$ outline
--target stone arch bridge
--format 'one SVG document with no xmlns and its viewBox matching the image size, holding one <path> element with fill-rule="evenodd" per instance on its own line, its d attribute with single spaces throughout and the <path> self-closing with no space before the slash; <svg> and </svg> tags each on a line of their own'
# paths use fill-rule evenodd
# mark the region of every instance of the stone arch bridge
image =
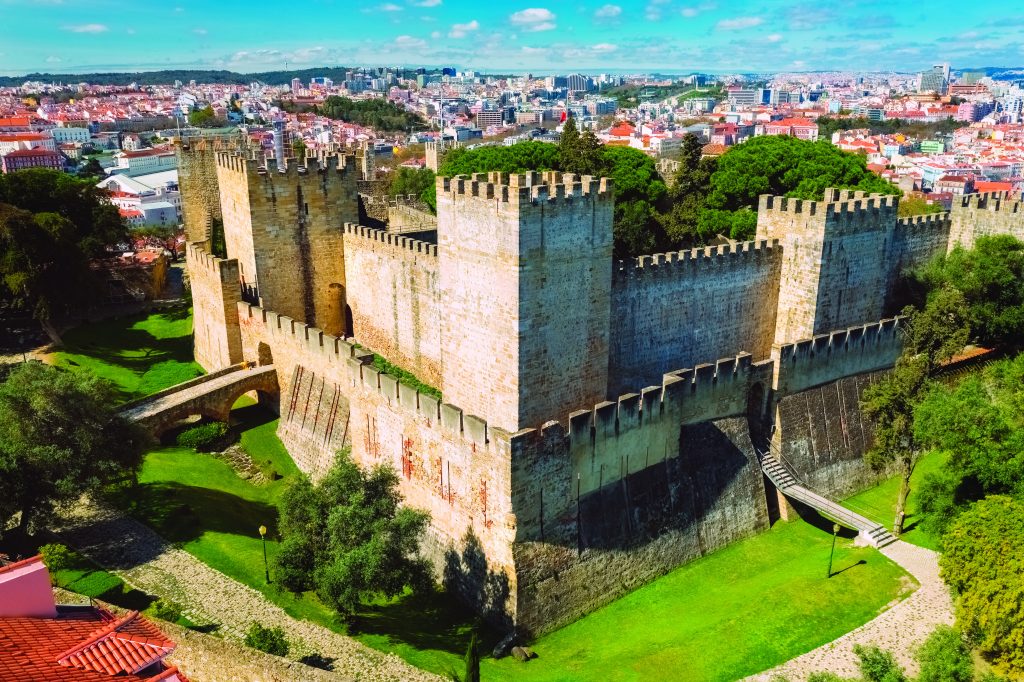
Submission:
<svg viewBox="0 0 1024 682">
<path fill-rule="evenodd" d="M 198 415 L 219 421 L 227 421 L 232 407 L 240 396 L 253 390 L 275 396 L 279 391 L 275 365 L 254 366 L 247 364 L 238 364 L 169 388 L 123 406 L 120 411 L 123 416 L 143 427 L 156 438 L 166 430 L 187 417 Z"/>
</svg>

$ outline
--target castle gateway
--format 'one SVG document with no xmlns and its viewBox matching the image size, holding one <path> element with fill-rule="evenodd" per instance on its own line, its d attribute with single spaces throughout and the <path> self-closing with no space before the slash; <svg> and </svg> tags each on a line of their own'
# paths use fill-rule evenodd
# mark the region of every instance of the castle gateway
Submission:
<svg viewBox="0 0 1024 682">
<path fill-rule="evenodd" d="M 874 482 L 861 457 L 873 437 L 857 406 L 863 389 L 900 354 L 899 320 L 885 318 L 899 272 L 980 234 L 1024 234 L 1021 205 L 993 195 L 965 196 L 951 213 L 900 220 L 896 198 L 827 189 L 824 202 L 761 197 L 756 241 L 612 261 L 612 181 L 557 173 L 437 178 L 437 220 L 411 221 L 428 229 L 400 233 L 360 226 L 357 158 L 326 154 L 281 165 L 201 141 L 181 150 L 181 182 L 194 310 L 196 359 L 209 371 L 245 360 L 275 366 L 280 390 L 280 437 L 302 471 L 320 476 L 343 446 L 363 465 L 390 464 L 399 474 L 406 503 L 431 512 L 429 551 L 440 575 L 484 616 L 535 635 L 559 627 L 678 565 L 766 528 L 781 508 L 777 493 L 761 473 L 757 452 L 777 448 L 806 483 L 823 495 L 845 495 Z M 436 391 L 418 392 L 372 366 L 373 352 L 413 374 Z M 228 260 L 210 256 L 210 225 L 222 219 Z"/>
</svg>

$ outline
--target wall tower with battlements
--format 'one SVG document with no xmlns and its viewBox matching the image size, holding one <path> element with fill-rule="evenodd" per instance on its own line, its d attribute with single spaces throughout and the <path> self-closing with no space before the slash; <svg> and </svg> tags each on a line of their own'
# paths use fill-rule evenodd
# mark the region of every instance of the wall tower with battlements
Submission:
<svg viewBox="0 0 1024 682">
<path fill-rule="evenodd" d="M 951 226 L 947 249 L 952 250 L 958 243 L 967 249 L 973 247 L 977 237 L 1008 234 L 1024 241 L 1024 203 L 1020 199 L 1014 200 L 1005 193 L 992 192 L 958 197 L 954 199 L 955 204 L 951 216 Z"/>
<path fill-rule="evenodd" d="M 440 295 L 443 301 L 441 349 L 442 389 L 446 399 L 510 432 L 563 416 L 576 406 L 602 400 L 607 393 L 611 283 L 612 223 L 613 201 L 610 180 L 567 174 L 534 172 L 521 175 L 477 174 L 470 178 L 439 178 L 437 182 Z"/>
<path fill-rule="evenodd" d="M 343 233 L 345 222 L 358 221 L 357 170 L 354 157 L 326 154 L 301 160 L 287 159 L 282 163 L 233 152 L 217 152 L 216 163 L 228 256 L 238 260 L 240 277 L 244 285 L 253 290 L 268 308 L 336 334 L 345 332 L 344 296 L 345 292 Z"/>
<path fill-rule="evenodd" d="M 897 218 L 897 199 L 891 196 L 870 195 L 860 192 L 826 189 L 824 202 L 766 196 L 760 198 L 756 236 L 760 239 L 779 240 L 783 254 L 774 342 L 786 343 L 882 317 L 893 278 L 892 267 L 887 258 Z"/>
</svg>

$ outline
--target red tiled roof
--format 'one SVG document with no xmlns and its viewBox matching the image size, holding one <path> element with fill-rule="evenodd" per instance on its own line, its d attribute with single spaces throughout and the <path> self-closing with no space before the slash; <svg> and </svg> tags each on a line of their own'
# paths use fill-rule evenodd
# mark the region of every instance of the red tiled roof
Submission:
<svg viewBox="0 0 1024 682">
<path fill-rule="evenodd" d="M 10 571 L 32 564 L 42 559 L 42 555 L 36 555 L 36 556 L 17 561 L 6 565 L 0 566 L 0 573 L 4 573 Z"/>
<path fill-rule="evenodd" d="M 139 611 L 133 611 L 95 631 L 83 642 L 56 656 L 57 663 L 63 666 L 115 675 L 138 672 L 164 657 L 173 650 L 174 644 L 168 640 L 154 627 L 139 618 Z"/>
<path fill-rule="evenodd" d="M 30 149 L 16 150 L 4 155 L 4 158 L 17 157 L 55 156 L 60 157 L 59 153 L 39 148 Z"/>
<path fill-rule="evenodd" d="M 175 645 L 160 632 L 157 627 L 135 612 L 116 619 L 110 612 L 98 607 L 58 607 L 57 617 L 53 618 L 28 617 L 0 618 L 0 680 L 43 682 L 101 682 L 115 675 L 117 680 L 127 682 L 144 682 L 170 678 L 166 670 L 161 670 L 159 675 L 149 669 L 145 675 L 138 671 L 148 668 L 172 651 Z M 184 675 L 179 672 L 178 677 L 184 681 Z"/>
</svg>

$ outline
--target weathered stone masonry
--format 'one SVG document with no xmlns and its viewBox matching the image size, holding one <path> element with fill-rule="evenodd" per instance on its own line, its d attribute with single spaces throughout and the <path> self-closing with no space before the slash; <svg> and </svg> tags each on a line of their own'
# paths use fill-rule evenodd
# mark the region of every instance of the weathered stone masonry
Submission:
<svg viewBox="0 0 1024 682">
<path fill-rule="evenodd" d="M 211 259 L 198 245 L 188 252 L 194 283 L 197 358 L 210 369 L 241 358 L 275 366 L 281 391 L 279 434 L 301 469 L 319 476 L 346 445 L 362 465 L 388 463 L 399 473 L 405 500 L 432 513 L 430 554 L 449 584 L 490 619 L 537 634 L 562 625 L 671 568 L 766 527 L 775 513 L 775 494 L 760 472 L 756 455 L 772 441 L 808 484 L 826 494 L 851 492 L 872 480 L 860 457 L 872 438 L 858 408 L 859 394 L 900 354 L 899 320 L 883 320 L 898 273 L 971 236 L 963 211 L 981 213 L 982 231 L 1020 230 L 1019 213 L 1008 202 L 955 206 L 952 214 L 898 221 L 895 200 L 829 190 L 823 203 L 762 198 L 757 242 L 646 257 L 613 266 L 611 255 L 612 188 L 607 181 L 554 173 L 439 179 L 437 238 L 413 239 L 353 224 L 359 213 L 348 162 L 307 160 L 304 173 L 289 160 L 284 171 L 228 154 L 216 157 L 230 260 Z M 371 367 L 372 350 L 443 390 L 444 402 L 409 389 Z M 243 302 L 233 277 L 258 284 L 261 306 Z"/>
</svg>

